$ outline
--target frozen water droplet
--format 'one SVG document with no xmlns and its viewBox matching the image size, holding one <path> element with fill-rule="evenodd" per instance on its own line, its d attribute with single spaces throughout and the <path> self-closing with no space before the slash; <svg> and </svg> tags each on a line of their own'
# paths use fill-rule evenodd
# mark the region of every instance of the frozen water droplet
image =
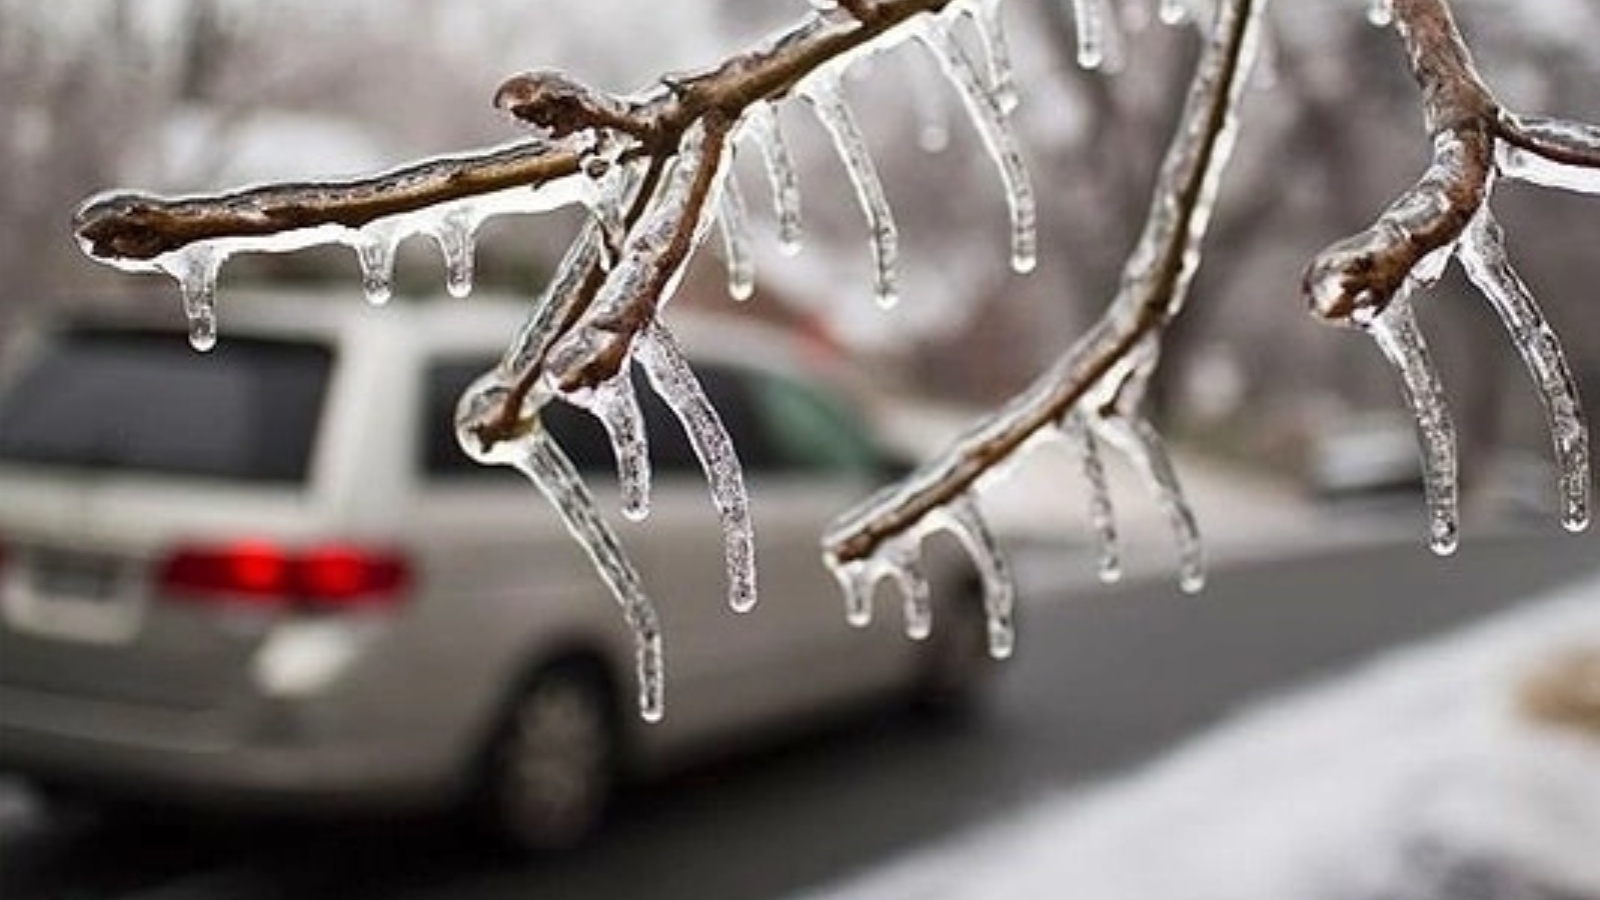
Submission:
<svg viewBox="0 0 1600 900">
<path fill-rule="evenodd" d="M 729 294 L 736 302 L 750 299 L 755 289 L 755 265 L 748 225 L 747 209 L 737 177 L 730 167 L 722 179 L 718 213 L 718 219 L 722 235 Z"/>
<path fill-rule="evenodd" d="M 763 158 L 777 216 L 779 249 L 785 256 L 794 256 L 800 251 L 803 231 L 800 207 L 800 192 L 795 165 L 779 124 L 776 112 L 771 104 L 763 102 L 752 106 L 747 116 L 751 134 Z"/>
<path fill-rule="evenodd" d="M 1557 472 L 1557 489 L 1562 525 L 1572 531 L 1582 531 L 1589 521 L 1591 489 L 1589 431 L 1575 380 L 1557 336 L 1544 317 L 1526 284 L 1512 267 L 1505 253 L 1502 231 L 1485 202 L 1459 241 L 1457 256 L 1470 279 L 1494 307 L 1519 354 L 1543 404 L 1554 449 Z"/>
<path fill-rule="evenodd" d="M 1393 18 L 1392 0 L 1368 0 L 1366 12 L 1366 18 L 1371 25 L 1382 28 L 1387 27 L 1392 24 Z"/>
<path fill-rule="evenodd" d="M 1111 411 L 1089 420 L 1096 433 L 1126 456 L 1165 512 L 1178 549 L 1178 577 L 1180 590 L 1190 593 L 1200 590 L 1205 582 L 1205 561 L 1196 518 L 1182 488 L 1164 442 L 1155 428 L 1144 417 L 1121 411 Z"/>
<path fill-rule="evenodd" d="M 393 295 L 393 276 L 397 243 L 393 232 L 385 230 L 363 233 L 356 246 L 361 272 L 364 297 L 374 305 L 384 305 Z"/>
<path fill-rule="evenodd" d="M 1096 441 L 1088 426 L 1084 413 L 1073 411 L 1063 422 L 1061 428 L 1063 435 L 1077 454 L 1085 480 L 1089 486 L 1090 502 L 1089 512 L 1091 525 L 1096 537 L 1097 547 L 1097 573 L 1103 583 L 1114 583 L 1121 579 L 1122 573 L 1115 516 L 1106 475 Z"/>
<path fill-rule="evenodd" d="M 1417 325 L 1410 299 L 1410 287 L 1405 287 L 1392 298 L 1387 308 L 1365 327 L 1386 358 L 1401 376 L 1403 392 L 1416 424 L 1421 448 L 1425 495 L 1429 519 L 1429 545 L 1437 553 L 1444 556 L 1455 551 L 1458 541 L 1458 466 L 1455 428 L 1425 341 Z"/>
<path fill-rule="evenodd" d="M 997 168 L 1004 186 L 1010 220 L 1011 263 L 1016 272 L 1025 273 L 1035 268 L 1037 257 L 1037 216 L 1035 195 L 1013 131 L 996 95 L 984 87 L 969 57 L 945 26 L 936 24 L 922 30 L 919 34 L 962 100 L 964 107 L 991 159 Z"/>
<path fill-rule="evenodd" d="M 635 355 L 656 393 L 667 403 L 683 426 L 703 470 L 722 525 L 729 586 L 729 605 L 736 611 L 749 611 L 756 601 L 755 543 L 748 496 L 736 450 L 721 420 L 671 334 L 660 322 L 647 326 L 635 343 Z"/>
<path fill-rule="evenodd" d="M 1073 0 L 1073 10 L 1077 31 L 1076 59 L 1079 66 L 1087 70 L 1093 70 L 1099 68 L 1105 60 L 1105 42 L 1102 0 Z"/>
<path fill-rule="evenodd" d="M 880 306 L 890 307 L 898 300 L 898 230 L 880 179 L 856 120 L 845 99 L 836 72 L 811 76 L 803 84 L 802 95 L 809 103 L 832 140 L 835 150 L 844 166 L 870 230 L 872 255 L 875 263 L 874 295 Z"/>
<path fill-rule="evenodd" d="M 467 210 L 458 208 L 445 212 L 434 225 L 432 233 L 444 259 L 446 268 L 446 287 L 449 294 L 457 298 L 464 298 L 472 292 L 474 274 L 474 239 L 475 225 Z"/>
</svg>

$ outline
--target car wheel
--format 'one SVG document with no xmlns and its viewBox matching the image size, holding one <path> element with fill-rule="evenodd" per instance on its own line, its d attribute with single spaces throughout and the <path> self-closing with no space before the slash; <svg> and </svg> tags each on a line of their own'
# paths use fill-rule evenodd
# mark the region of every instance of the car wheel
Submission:
<svg viewBox="0 0 1600 900">
<path fill-rule="evenodd" d="M 572 846 L 591 834 L 602 820 L 617 782 L 620 747 L 616 705 L 608 682 L 594 665 L 568 661 L 545 667 L 523 687 L 509 708 L 488 752 L 486 781 L 481 805 L 495 834 L 515 850 L 546 851 Z"/>
<path fill-rule="evenodd" d="M 973 585 L 938 608 L 934 628 L 922 648 L 922 657 L 912 695 L 913 704 L 917 709 L 937 714 L 957 714 L 970 711 L 977 703 L 994 672 L 994 663 L 988 653 L 987 621 L 978 586 Z"/>
</svg>

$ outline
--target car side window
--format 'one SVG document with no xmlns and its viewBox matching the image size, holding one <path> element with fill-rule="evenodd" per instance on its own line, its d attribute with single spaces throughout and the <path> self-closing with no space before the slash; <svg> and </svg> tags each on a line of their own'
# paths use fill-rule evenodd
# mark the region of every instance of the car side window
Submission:
<svg viewBox="0 0 1600 900">
<path fill-rule="evenodd" d="M 879 469 L 881 454 L 871 441 L 864 424 L 837 400 L 816 387 L 780 376 L 764 375 L 758 379 L 758 391 L 768 434 L 781 468 L 786 470 L 836 474 L 862 474 Z"/>
<path fill-rule="evenodd" d="M 440 359 L 427 367 L 420 456 L 427 477 L 449 480 L 492 477 L 502 468 L 477 465 L 461 451 L 454 433 L 454 412 L 459 396 L 479 375 L 493 367 L 494 359 Z M 776 467 L 777 463 L 753 402 L 750 375 L 731 368 L 707 364 L 695 370 L 708 396 L 733 439 L 745 468 L 753 472 Z M 589 413 L 556 401 L 543 409 L 542 422 L 582 472 L 610 472 L 615 462 L 605 430 Z M 699 464 L 675 414 L 656 396 L 636 371 L 635 381 L 650 444 L 653 472 L 660 476 L 699 473 Z"/>
</svg>

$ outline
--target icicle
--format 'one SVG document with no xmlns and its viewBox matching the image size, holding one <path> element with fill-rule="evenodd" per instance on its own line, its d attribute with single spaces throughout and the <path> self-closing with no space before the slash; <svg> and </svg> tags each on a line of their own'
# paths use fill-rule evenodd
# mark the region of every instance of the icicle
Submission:
<svg viewBox="0 0 1600 900">
<path fill-rule="evenodd" d="M 1090 423 L 1097 433 L 1127 457 L 1166 513 L 1179 553 L 1179 588 L 1186 593 L 1196 593 L 1205 587 L 1205 560 L 1195 516 L 1178 479 L 1165 445 L 1156 429 L 1143 417 L 1130 413 L 1112 412 L 1100 417 L 1091 418 Z"/>
<path fill-rule="evenodd" d="M 1190 20 L 1191 16 L 1186 0 L 1161 0 L 1158 9 L 1158 17 L 1161 22 L 1167 25 L 1174 26 L 1186 23 Z"/>
<path fill-rule="evenodd" d="M 949 503 L 936 514 L 939 524 L 951 531 L 967 550 L 978 570 L 984 586 L 984 598 L 988 627 L 989 653 L 995 659 L 1007 659 L 1013 654 L 1015 643 L 1014 619 L 1015 581 L 1009 565 L 972 496 L 964 495 Z"/>
<path fill-rule="evenodd" d="M 859 128 L 842 92 L 837 73 L 824 73 L 807 79 L 801 87 L 802 95 L 810 104 L 830 136 L 852 184 L 871 233 L 871 245 L 875 266 L 874 293 L 878 304 L 885 308 L 894 306 L 899 298 L 898 257 L 898 230 L 876 169 Z"/>
<path fill-rule="evenodd" d="M 988 90 L 992 95 L 995 104 L 1004 115 L 1012 112 L 1019 105 L 1019 95 L 1016 88 L 1008 41 L 1003 26 L 1003 0 L 976 0 L 974 21 L 989 69 Z"/>
<path fill-rule="evenodd" d="M 752 296 L 755 286 L 755 267 L 748 226 L 746 205 L 736 175 L 730 165 L 723 176 L 719 201 L 718 219 L 722 235 L 730 296 L 737 301 L 746 301 Z"/>
<path fill-rule="evenodd" d="M 729 604 L 740 613 L 753 607 L 756 601 L 755 551 L 748 496 L 735 448 L 718 415 L 669 331 L 657 321 L 642 331 L 635 345 L 635 359 L 641 364 L 655 392 L 665 401 L 681 422 L 703 469 L 722 524 L 729 583 Z"/>
<path fill-rule="evenodd" d="M 1084 478 L 1090 489 L 1090 502 L 1089 511 L 1091 526 L 1096 535 L 1098 551 L 1097 570 L 1101 582 L 1113 583 L 1121 579 L 1122 573 L 1115 516 L 1106 475 L 1095 437 L 1088 426 L 1085 414 L 1075 410 L 1062 422 L 1061 431 L 1078 456 Z"/>
<path fill-rule="evenodd" d="M 521 325 L 502 358 L 499 369 L 513 378 L 534 366 L 546 353 L 557 329 L 564 320 L 571 303 L 581 290 L 590 270 L 600 259 L 602 242 L 600 227 L 592 221 L 586 223 L 558 265 L 555 274 L 534 304 L 527 320 Z"/>
<path fill-rule="evenodd" d="M 764 161 L 777 216 L 779 249 L 784 255 L 792 256 L 800 252 L 803 230 L 800 207 L 800 191 L 795 165 L 778 121 L 776 111 L 769 103 L 763 102 L 752 106 L 747 114 L 750 130 Z"/>
<path fill-rule="evenodd" d="M 1010 217 L 1011 265 L 1018 274 L 1032 271 L 1037 261 L 1036 201 L 1030 178 L 1008 121 L 992 93 L 985 90 L 969 58 L 946 28 L 936 25 L 922 31 L 920 37 L 933 54 L 961 98 L 968 114 L 998 170 L 1004 185 Z"/>
<path fill-rule="evenodd" d="M 933 611 L 930 585 L 921 563 L 921 535 L 914 530 L 889 541 L 879 552 L 889 575 L 900 588 L 904 602 L 905 631 L 910 640 L 925 641 L 931 634 L 933 623 Z"/>
<path fill-rule="evenodd" d="M 1450 555 L 1458 547 L 1459 535 L 1456 434 L 1436 371 L 1433 366 L 1425 340 L 1417 326 L 1410 298 L 1410 288 L 1397 292 L 1384 311 L 1364 325 L 1389 361 L 1401 373 L 1405 397 L 1415 419 L 1421 444 L 1425 492 L 1430 522 L 1430 546 L 1438 555 Z"/>
<path fill-rule="evenodd" d="M 1368 0 L 1366 15 L 1368 22 L 1375 27 L 1386 28 L 1392 24 L 1393 18 L 1392 0 Z"/>
<path fill-rule="evenodd" d="M 1469 225 L 1458 248 L 1458 257 L 1468 276 L 1494 307 L 1518 350 L 1544 404 L 1555 452 L 1562 525 L 1573 532 L 1586 529 L 1590 519 L 1590 461 L 1588 429 L 1574 380 L 1558 338 L 1546 322 L 1533 297 L 1506 257 L 1501 230 L 1485 203 Z"/>
<path fill-rule="evenodd" d="M 866 628 L 872 621 L 872 600 L 880 569 L 865 560 L 858 560 L 847 563 L 839 563 L 831 558 L 825 558 L 825 564 L 834 575 L 839 584 L 844 598 L 846 620 L 849 625 L 856 628 Z"/>
<path fill-rule="evenodd" d="M 620 541 L 599 513 L 594 498 L 570 460 L 547 432 L 536 428 L 526 436 L 485 449 L 472 429 L 493 415 L 508 390 L 492 372 L 470 387 L 459 402 L 456 418 L 458 439 L 464 451 L 478 463 L 513 466 L 530 479 L 557 511 L 568 531 L 584 550 L 621 608 L 635 639 L 640 715 L 647 721 L 658 722 L 664 714 L 664 673 L 662 641 L 658 615 Z"/>
<path fill-rule="evenodd" d="M 193 349 L 200 352 L 209 352 L 217 343 L 216 302 L 217 276 L 224 257 L 209 245 L 203 243 L 194 245 L 163 258 L 162 266 L 179 284 L 187 326 L 188 340 Z"/>
<path fill-rule="evenodd" d="M 1103 17 L 1102 0 L 1073 0 L 1073 13 L 1077 31 L 1076 60 L 1079 66 L 1087 70 L 1098 69 L 1106 59 L 1105 27 Z"/>
<path fill-rule="evenodd" d="M 446 289 L 451 296 L 461 298 L 468 296 L 472 291 L 474 275 L 474 234 L 476 226 L 469 211 L 464 208 L 455 208 L 444 213 L 433 225 L 432 235 L 440 250 L 446 264 Z"/>
<path fill-rule="evenodd" d="M 393 291 L 393 277 L 397 240 L 393 228 L 364 228 L 355 244 L 360 265 L 364 297 L 373 305 L 383 305 L 391 299 Z"/>
<path fill-rule="evenodd" d="M 609 437 L 617 467 L 621 509 L 624 516 L 634 522 L 648 518 L 650 501 L 651 465 L 643 417 L 629 369 L 625 368 L 609 381 L 579 396 L 562 395 L 593 415 L 602 423 Z"/>
</svg>

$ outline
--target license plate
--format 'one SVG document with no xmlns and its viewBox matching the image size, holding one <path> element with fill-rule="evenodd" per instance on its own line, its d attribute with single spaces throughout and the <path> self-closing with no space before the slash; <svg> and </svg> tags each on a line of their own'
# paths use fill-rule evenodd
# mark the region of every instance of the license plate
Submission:
<svg viewBox="0 0 1600 900">
<path fill-rule="evenodd" d="M 53 549 L 39 549 L 32 554 L 32 581 L 34 590 L 39 596 L 98 601 L 110 601 L 116 596 L 122 566 L 115 558 L 102 554 Z"/>
</svg>

